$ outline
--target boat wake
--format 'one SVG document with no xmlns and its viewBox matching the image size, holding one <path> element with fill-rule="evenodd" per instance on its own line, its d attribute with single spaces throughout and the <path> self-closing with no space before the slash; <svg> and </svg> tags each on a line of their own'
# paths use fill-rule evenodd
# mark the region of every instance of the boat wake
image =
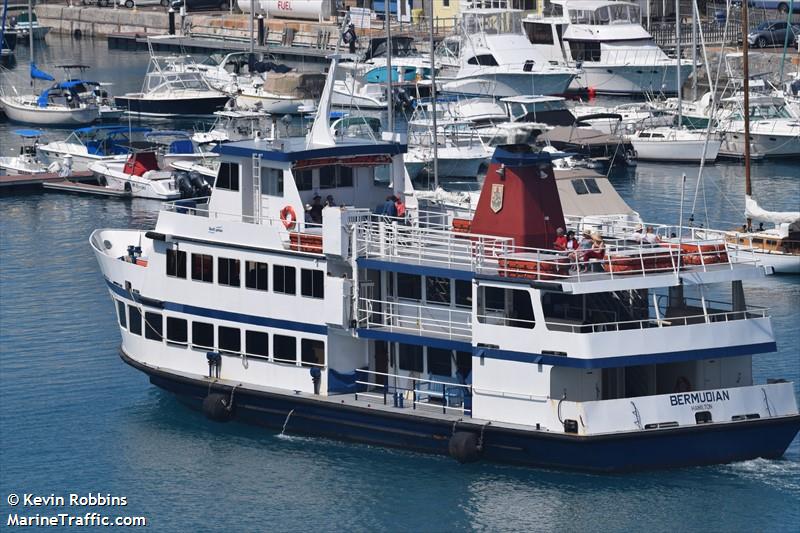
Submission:
<svg viewBox="0 0 800 533">
<path fill-rule="evenodd" d="M 759 458 L 731 464 L 722 467 L 726 473 L 746 478 L 751 481 L 759 481 L 778 489 L 790 491 L 796 493 L 800 493 L 800 461 L 788 459 L 775 460 Z"/>
</svg>

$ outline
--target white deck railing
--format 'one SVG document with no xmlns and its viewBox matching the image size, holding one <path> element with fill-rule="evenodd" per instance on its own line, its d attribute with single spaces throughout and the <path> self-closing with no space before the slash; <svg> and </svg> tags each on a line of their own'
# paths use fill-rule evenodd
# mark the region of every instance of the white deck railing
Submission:
<svg viewBox="0 0 800 533">
<path fill-rule="evenodd" d="M 432 335 L 437 337 L 470 342 L 472 335 L 472 315 L 471 311 L 429 304 L 425 305 L 416 302 L 375 300 L 366 298 L 360 298 L 358 304 L 358 327 L 370 329 L 380 329 L 392 332 L 407 333 L 418 335 Z"/>
</svg>

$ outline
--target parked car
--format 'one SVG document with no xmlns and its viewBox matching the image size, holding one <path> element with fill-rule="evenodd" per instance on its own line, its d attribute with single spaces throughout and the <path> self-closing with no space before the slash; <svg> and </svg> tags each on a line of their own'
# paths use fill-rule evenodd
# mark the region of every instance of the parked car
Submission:
<svg viewBox="0 0 800 533">
<path fill-rule="evenodd" d="M 169 0 L 119 0 L 119 5 L 131 9 L 135 6 L 138 7 L 154 6 L 169 7 Z"/>
<path fill-rule="evenodd" d="M 789 12 L 790 3 L 789 0 L 748 0 L 748 6 L 751 7 L 765 9 L 774 9 L 785 15 Z M 800 2 L 794 1 L 793 12 L 800 12 Z"/>
<path fill-rule="evenodd" d="M 187 12 L 218 9 L 223 10 L 229 10 L 231 7 L 231 0 L 173 0 L 171 4 L 172 8 L 177 10 L 185 5 Z"/>
<path fill-rule="evenodd" d="M 788 46 L 794 46 L 800 34 L 800 26 L 796 25 L 789 25 L 784 21 L 767 21 L 762 23 L 748 34 L 748 43 L 752 46 L 762 48 L 773 46 L 783 46 L 785 41 L 787 32 L 789 33 L 788 42 Z"/>
</svg>

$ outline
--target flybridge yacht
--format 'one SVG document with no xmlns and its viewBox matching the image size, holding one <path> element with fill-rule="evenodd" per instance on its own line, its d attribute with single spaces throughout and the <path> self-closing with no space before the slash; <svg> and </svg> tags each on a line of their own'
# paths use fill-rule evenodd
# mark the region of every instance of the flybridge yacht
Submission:
<svg viewBox="0 0 800 533">
<path fill-rule="evenodd" d="M 561 58 L 547 57 L 529 42 L 521 30 L 522 11 L 498 8 L 484 9 L 470 9 L 461 11 L 460 33 L 444 39 L 437 49 L 437 65 L 440 69 L 439 79 L 445 92 L 463 95 L 506 97 L 524 94 L 554 95 L 565 93 L 573 79 L 579 72 L 576 68 L 567 66 Z"/>
<path fill-rule="evenodd" d="M 549 59 L 570 62 L 580 66 L 582 73 L 577 76 L 570 87 L 574 90 L 592 90 L 599 94 L 626 94 L 659 93 L 672 94 L 677 92 L 676 59 L 670 58 L 657 46 L 652 37 L 640 24 L 640 9 L 637 4 L 611 0 L 554 0 L 542 15 L 528 15 L 522 23 L 530 42 Z M 681 84 L 692 72 L 691 60 L 680 60 Z"/>
<path fill-rule="evenodd" d="M 114 305 L 122 337 L 121 358 L 156 384 L 198 406 L 213 420 L 239 420 L 283 429 L 287 433 L 310 434 L 449 455 L 460 461 L 486 460 L 599 471 L 616 471 L 717 463 L 782 455 L 800 426 L 793 384 L 782 380 L 754 383 L 751 356 L 776 349 L 768 311 L 747 305 L 742 283 L 765 276 L 763 267 L 725 255 L 723 242 L 700 241 L 685 228 L 660 228 L 683 237 L 677 244 L 647 245 L 623 238 L 608 242 L 603 254 L 578 258 L 553 249 L 556 227 L 565 225 L 549 156 L 519 144 L 496 149 L 473 217 L 456 221 L 423 213 L 402 164 L 405 146 L 396 142 L 331 137 L 327 119 L 336 63 L 334 58 L 314 126 L 306 138 L 242 141 L 220 146 L 220 171 L 209 199 L 165 203 L 152 231 L 99 229 L 89 239 Z M 372 210 L 391 194 L 403 199 L 407 208 L 403 219 Z M 316 195 L 334 196 L 336 205 L 297 216 Z"/>
</svg>

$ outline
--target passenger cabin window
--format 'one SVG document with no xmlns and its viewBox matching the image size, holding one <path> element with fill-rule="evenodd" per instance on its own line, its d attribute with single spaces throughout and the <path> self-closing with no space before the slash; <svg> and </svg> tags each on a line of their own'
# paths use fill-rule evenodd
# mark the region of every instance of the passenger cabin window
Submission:
<svg viewBox="0 0 800 533">
<path fill-rule="evenodd" d="M 297 359 L 296 346 L 296 339 L 293 337 L 281 335 L 273 335 L 273 356 L 275 361 L 284 362 L 296 363 Z"/>
<path fill-rule="evenodd" d="M 398 368 L 401 370 L 420 372 L 424 372 L 423 347 L 421 346 L 398 343 Z"/>
<path fill-rule="evenodd" d="M 492 54 L 482 54 L 480 55 L 474 56 L 467 61 L 469 65 L 493 66 L 497 66 L 498 64 L 496 60 Z"/>
<path fill-rule="evenodd" d="M 192 254 L 192 279 L 198 281 L 213 283 L 213 258 L 211 255 L 201 254 Z"/>
<path fill-rule="evenodd" d="M 301 296 L 324 299 L 324 274 L 322 270 L 301 269 Z"/>
<path fill-rule="evenodd" d="M 550 45 L 554 44 L 553 35 L 550 24 L 529 23 L 523 25 L 526 31 L 529 41 L 534 44 L 543 44 Z"/>
<path fill-rule="evenodd" d="M 312 169 L 308 169 L 304 170 L 294 170 L 293 173 L 298 191 L 307 191 L 312 190 L 313 186 L 312 178 L 313 174 Z"/>
<path fill-rule="evenodd" d="M 569 45 L 573 60 L 578 61 L 583 61 L 596 62 L 601 60 L 601 49 L 599 41 L 580 41 L 570 40 Z"/>
<path fill-rule="evenodd" d="M 235 163 L 222 162 L 220 165 L 215 185 L 217 189 L 223 189 L 233 191 L 239 191 L 239 165 Z"/>
<path fill-rule="evenodd" d="M 129 321 L 129 329 L 130 333 L 141 336 L 142 332 L 142 318 L 140 310 L 136 306 L 128 305 Z"/>
<path fill-rule="evenodd" d="M 241 350 L 241 334 L 239 329 L 225 326 L 218 326 L 218 339 L 220 352 L 221 351 L 232 353 L 239 353 Z"/>
<path fill-rule="evenodd" d="M 240 287 L 240 261 L 237 259 L 222 258 L 221 256 L 218 260 L 218 283 L 221 285 L 225 285 L 235 287 Z"/>
<path fill-rule="evenodd" d="M 268 291 L 268 264 L 259 262 L 250 261 L 246 261 L 245 265 L 246 275 L 246 288 L 264 291 Z"/>
<path fill-rule="evenodd" d="M 158 341 L 163 341 L 163 320 L 161 314 L 152 312 L 145 312 L 145 338 Z"/>
<path fill-rule="evenodd" d="M 491 287 L 480 287 L 478 293 L 478 322 L 487 324 L 529 329 L 535 327 L 535 321 L 531 296 L 526 290 Z"/>
<path fill-rule="evenodd" d="M 421 277 L 416 275 L 401 273 L 397 273 L 397 289 L 398 297 L 419 300 L 422 298 L 421 291 Z"/>
<path fill-rule="evenodd" d="M 428 373 L 438 376 L 445 376 L 450 377 L 452 374 L 452 367 L 451 363 L 452 357 L 452 351 L 444 349 L 428 347 L 427 352 Z"/>
<path fill-rule="evenodd" d="M 248 355 L 257 356 L 268 357 L 269 353 L 269 341 L 267 332 L 246 331 L 246 352 Z"/>
<path fill-rule="evenodd" d="M 126 307 L 124 303 L 120 301 L 116 301 L 117 304 L 118 318 L 120 326 L 124 329 L 127 328 L 126 311 Z"/>
<path fill-rule="evenodd" d="M 295 267 L 291 267 L 278 265 L 273 265 L 273 288 L 274 292 L 294 295 L 296 292 L 296 271 Z"/>
<path fill-rule="evenodd" d="M 261 190 L 263 195 L 282 197 L 284 196 L 284 182 L 283 171 L 279 169 L 273 169 L 265 167 L 261 167 Z"/>
<path fill-rule="evenodd" d="M 451 298 L 451 293 L 450 280 L 446 278 L 430 276 L 426 276 L 426 301 L 429 303 L 439 303 L 450 304 Z"/>
<path fill-rule="evenodd" d="M 324 364 L 324 341 L 306 339 L 301 339 L 301 364 L 304 366 L 320 365 Z"/>
<path fill-rule="evenodd" d="M 166 254 L 166 272 L 167 276 L 176 277 L 185 279 L 187 274 L 187 256 L 186 252 L 172 249 L 167 249 Z"/>
<path fill-rule="evenodd" d="M 210 349 L 214 349 L 214 329 L 213 324 L 201 322 L 192 322 L 192 343 L 194 347 Z"/>
<path fill-rule="evenodd" d="M 320 189 L 325 189 L 343 187 L 353 187 L 353 169 L 350 167 L 337 166 L 323 167 L 319 169 L 320 185 Z"/>
<path fill-rule="evenodd" d="M 455 302 L 457 306 L 472 307 L 472 285 L 470 281 L 462 280 L 455 280 Z"/>
<path fill-rule="evenodd" d="M 167 341 L 173 343 L 186 344 L 188 341 L 188 327 L 187 320 L 174 317 L 167 317 Z"/>
</svg>

